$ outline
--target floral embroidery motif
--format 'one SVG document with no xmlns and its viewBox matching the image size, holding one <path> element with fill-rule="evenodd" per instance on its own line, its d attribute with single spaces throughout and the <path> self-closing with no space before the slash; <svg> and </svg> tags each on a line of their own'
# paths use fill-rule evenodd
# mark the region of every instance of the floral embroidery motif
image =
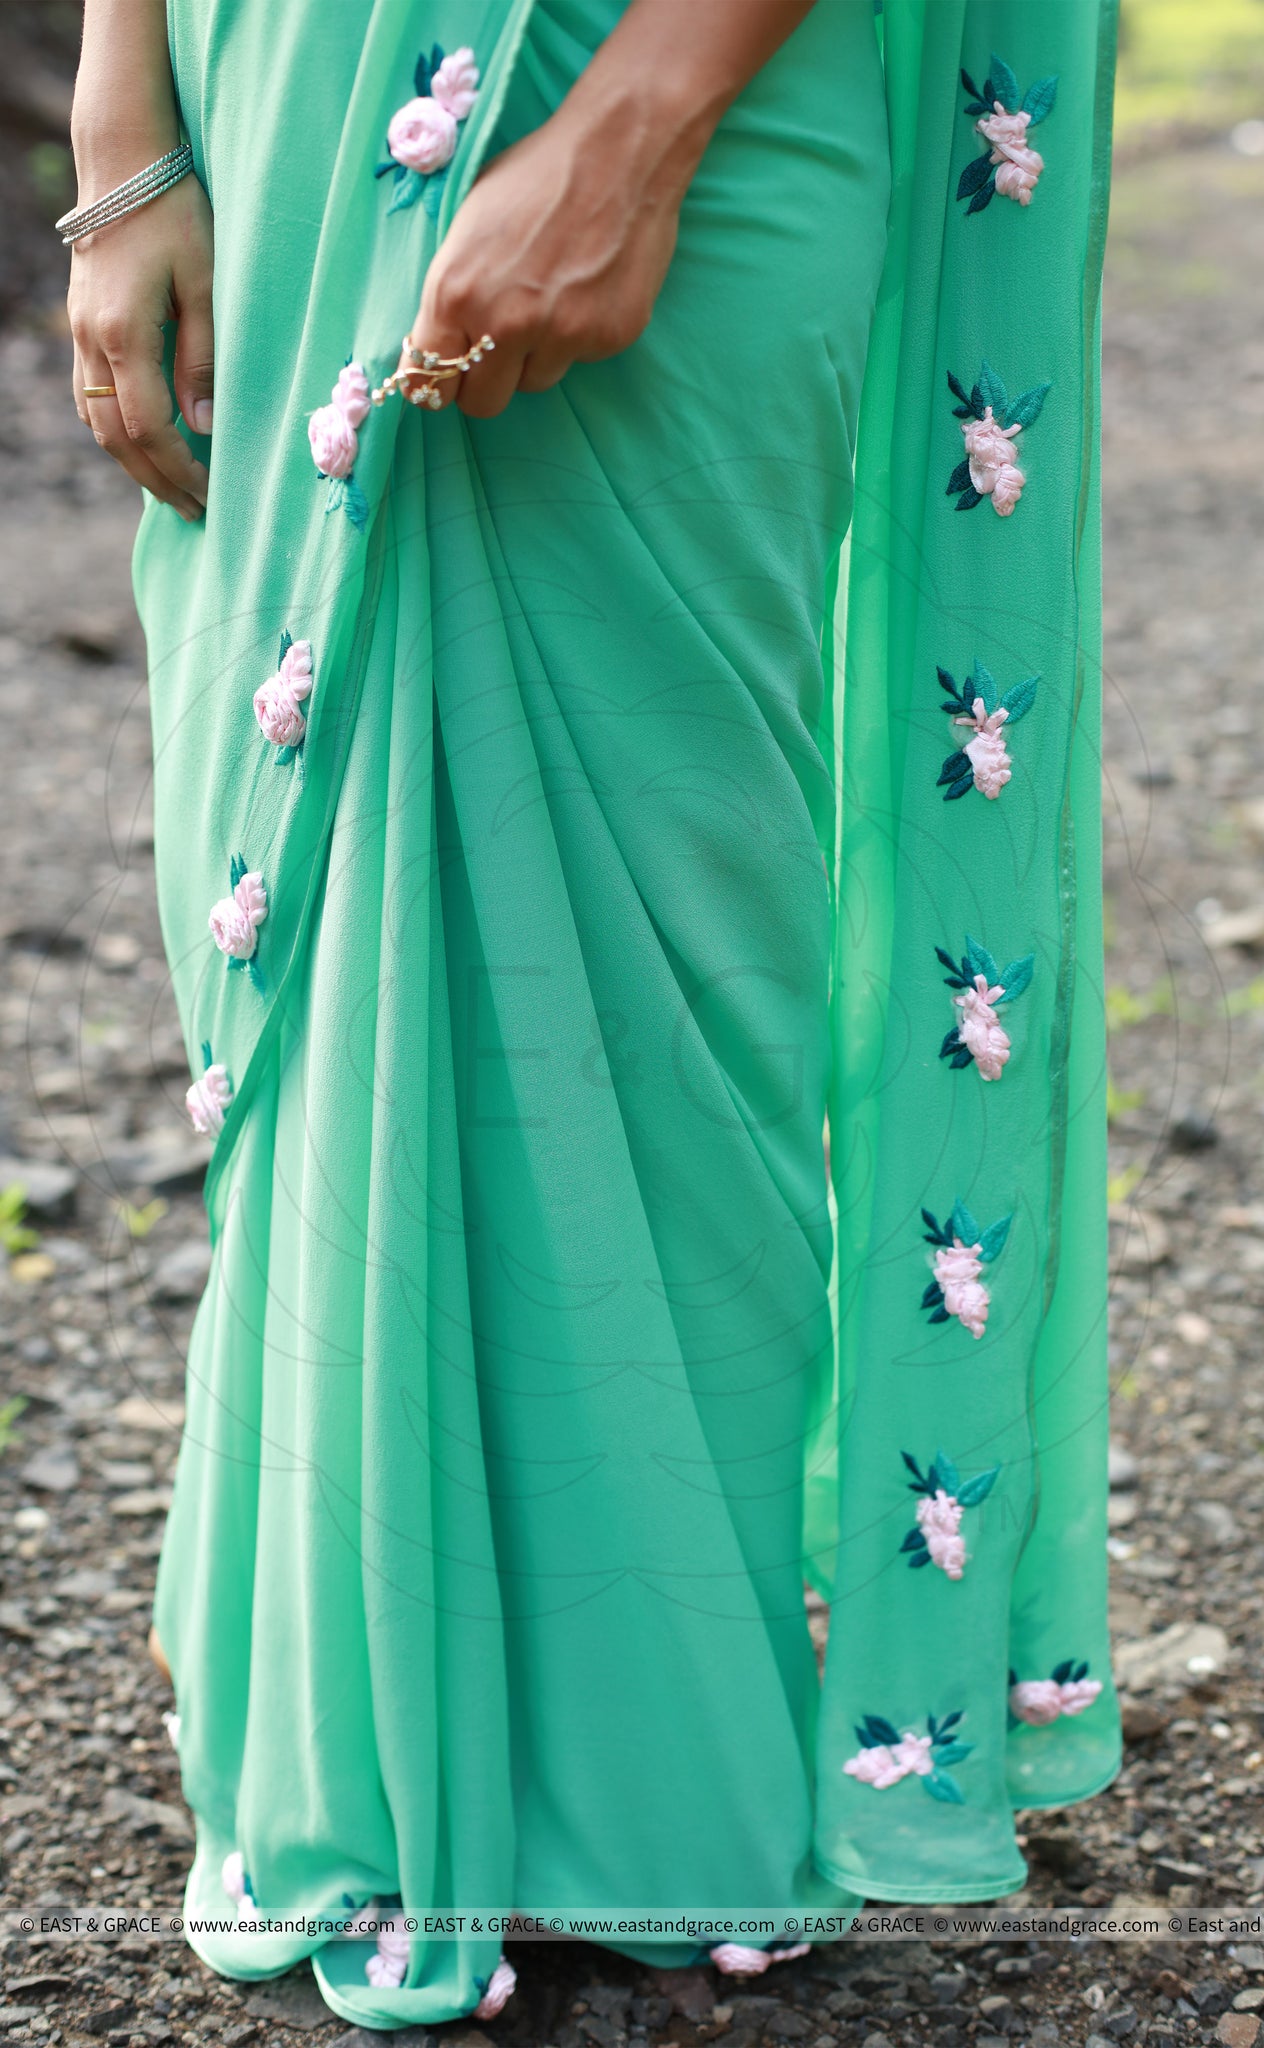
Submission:
<svg viewBox="0 0 1264 2048">
<path fill-rule="evenodd" d="M 215 944 L 227 957 L 228 969 L 246 969 L 256 989 L 262 993 L 263 983 L 257 960 L 258 928 L 268 914 L 267 896 L 261 872 L 248 872 L 243 856 L 233 855 L 230 867 L 231 895 L 216 902 L 209 915 L 208 922 Z"/>
<path fill-rule="evenodd" d="M 224 1890 L 236 1906 L 236 1918 L 239 1923 L 255 1924 L 260 1916 L 252 1891 L 249 1877 L 245 1870 L 241 1851 L 233 1850 L 225 1859 L 222 1869 L 221 1879 Z"/>
<path fill-rule="evenodd" d="M 313 688 L 311 644 L 307 641 L 294 641 L 287 630 L 281 635 L 278 671 L 256 690 L 253 700 L 254 715 L 265 738 L 278 749 L 275 759 L 280 764 L 291 762 L 302 747 L 306 732 L 306 716 L 301 708 Z"/>
<path fill-rule="evenodd" d="M 394 186 L 387 213 L 409 208 L 423 197 L 428 214 L 436 216 L 448 166 L 456 150 L 460 128 L 477 100 L 480 75 L 472 49 L 462 47 L 447 57 L 436 42 L 429 53 L 420 53 L 414 73 L 415 97 L 399 108 L 389 123 L 386 141 L 388 160 L 377 167 L 375 177 L 393 174 Z"/>
<path fill-rule="evenodd" d="M 811 1952 L 811 1943 L 801 1943 L 782 1948 L 759 1950 L 736 1943 L 724 1943 L 712 1948 L 709 1953 L 710 1962 L 722 1974 L 745 1976 L 764 1974 L 773 1963 L 796 1959 Z"/>
<path fill-rule="evenodd" d="M 964 168 L 957 189 L 957 200 L 970 198 L 969 215 L 985 210 L 997 192 L 1026 208 L 1045 164 L 1041 155 L 1028 144 L 1028 130 L 1043 121 L 1054 108 L 1058 81 L 1056 74 L 1037 80 L 1019 102 L 1018 82 L 1010 66 L 993 52 L 989 72 L 981 90 L 963 69 L 960 78 L 969 98 L 965 113 L 974 119 L 975 130 L 990 147 Z"/>
<path fill-rule="evenodd" d="M 1012 764 L 1006 742 L 1012 726 L 1030 710 L 1036 696 L 1039 676 L 1029 678 L 998 697 L 998 686 L 992 674 L 976 660 L 973 671 L 959 688 L 953 676 L 943 668 L 936 669 L 940 685 L 947 698 L 940 708 L 953 715 L 952 724 L 970 729 L 974 736 L 948 756 L 939 774 L 937 786 L 945 786 L 945 802 L 963 798 L 972 787 L 993 801 L 1011 778 Z"/>
<path fill-rule="evenodd" d="M 1091 1706 L 1103 1689 L 1101 1681 L 1088 1677 L 1089 1665 L 1086 1661 L 1067 1660 L 1057 1665 L 1048 1679 L 1019 1682 L 1014 1671 L 1010 1672 L 1009 1709 L 1015 1719 L 1032 1726 L 1048 1725 L 1060 1717 L 1077 1715 Z"/>
<path fill-rule="evenodd" d="M 213 1063 L 210 1042 L 205 1040 L 201 1046 L 205 1073 L 192 1083 L 186 1093 L 185 1102 L 194 1129 L 204 1136 L 217 1138 L 223 1128 L 225 1113 L 233 1098 L 233 1090 L 226 1066 L 220 1063 Z"/>
<path fill-rule="evenodd" d="M 330 487 L 326 505 L 327 513 L 341 506 L 356 529 L 363 529 L 368 517 L 368 503 L 353 474 L 359 450 L 358 429 L 368 414 L 371 404 L 368 380 L 362 366 L 348 359 L 331 393 L 330 403 L 311 414 L 308 425 L 308 438 L 317 471 Z"/>
<path fill-rule="evenodd" d="M 999 1464 L 963 1482 L 955 1464 L 940 1449 L 923 1474 L 911 1453 L 900 1453 L 913 1478 L 908 1489 L 921 1496 L 916 1511 L 916 1525 L 905 1535 L 900 1554 L 908 1554 L 909 1568 L 939 1567 L 949 1579 L 959 1580 L 969 1559 L 959 1530 L 964 1509 L 979 1505 L 990 1493 L 1000 1472 Z"/>
<path fill-rule="evenodd" d="M 981 1267 L 997 1258 L 1005 1245 L 1013 1215 L 1008 1214 L 983 1230 L 960 1199 L 943 1225 L 924 1207 L 921 1214 L 926 1226 L 925 1241 L 935 1247 L 934 1277 L 923 1293 L 921 1304 L 933 1325 L 956 1317 L 977 1340 L 984 1335 L 990 1306 L 990 1295 L 981 1278 Z"/>
<path fill-rule="evenodd" d="M 942 947 L 935 947 L 937 959 L 950 970 L 944 985 L 961 992 L 952 998 L 959 1015 L 958 1024 L 944 1037 L 938 1057 L 948 1059 L 955 1070 L 975 1063 L 983 1081 L 999 1080 L 1011 1055 L 1011 1041 L 996 1015 L 998 1008 L 1015 1000 L 1030 984 L 1034 969 L 1034 954 L 1023 955 L 1001 970 L 989 951 L 967 933 L 965 953 L 959 964 Z"/>
<path fill-rule="evenodd" d="M 954 470 L 946 488 L 946 495 L 957 495 L 957 510 L 973 509 L 987 496 L 999 517 L 1010 517 L 1019 501 L 1028 478 L 1017 463 L 1019 433 L 1038 419 L 1050 384 L 1033 386 L 1011 401 L 1002 380 L 985 359 L 973 389 L 968 393 L 957 377 L 948 371 L 949 390 L 961 402 L 952 410 L 962 424 L 966 455 Z"/>
<path fill-rule="evenodd" d="M 917 1775 L 929 1796 L 947 1803 L 964 1804 L 964 1794 L 946 1766 L 964 1761 L 975 1745 L 959 1741 L 955 1731 L 965 1715 L 959 1710 L 938 1721 L 934 1715 L 928 1715 L 926 1736 L 909 1729 L 902 1733 L 883 1717 L 867 1714 L 855 1729 L 861 1748 L 858 1755 L 844 1762 L 843 1771 L 859 1782 L 884 1790 L 910 1775 Z"/>
<path fill-rule="evenodd" d="M 474 1980 L 481 1993 L 479 2001 L 473 2009 L 472 2018 L 485 2020 L 497 2017 L 516 1988 L 516 1971 L 502 1953 L 490 1978 L 486 1981 L 476 1975 Z"/>
</svg>

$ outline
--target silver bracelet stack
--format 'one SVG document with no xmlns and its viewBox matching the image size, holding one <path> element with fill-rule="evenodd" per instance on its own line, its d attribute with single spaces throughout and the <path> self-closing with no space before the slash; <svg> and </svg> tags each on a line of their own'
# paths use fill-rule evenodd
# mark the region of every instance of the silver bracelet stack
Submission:
<svg viewBox="0 0 1264 2048">
<path fill-rule="evenodd" d="M 169 152 L 91 205 L 68 212 L 54 223 L 65 245 L 70 245 L 82 237 L 140 208 L 182 180 L 193 168 L 192 150 L 187 142 Z"/>
</svg>

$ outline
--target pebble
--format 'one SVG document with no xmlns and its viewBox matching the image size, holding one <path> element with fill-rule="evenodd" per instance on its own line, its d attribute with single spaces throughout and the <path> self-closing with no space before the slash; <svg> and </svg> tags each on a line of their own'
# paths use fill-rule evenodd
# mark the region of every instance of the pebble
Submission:
<svg viewBox="0 0 1264 2048">
<path fill-rule="evenodd" d="M 1226 1505 L 1218 1501 L 1200 1501 L 1192 1504 L 1191 1512 L 1206 1543 L 1213 1548 L 1222 1548 L 1236 1542 L 1239 1536 L 1239 1525 L 1236 1518 Z"/>
<path fill-rule="evenodd" d="M 1178 1313 L 1173 1319 L 1173 1330 L 1182 1343 L 1193 1349 L 1203 1348 L 1210 1342 L 1214 1333 L 1213 1326 L 1206 1317 L 1194 1311 L 1185 1310 Z"/>
<path fill-rule="evenodd" d="M 1216 2029 L 1216 2038 L 1227 2048 L 1253 2048 L 1260 2033 L 1260 2020 L 1249 2012 L 1226 2012 L 1220 2017 Z"/>
<path fill-rule="evenodd" d="M 865 2037 L 860 2048 L 895 2048 L 889 2036 L 881 2032 L 873 2032 Z"/>
<path fill-rule="evenodd" d="M 1155 1891 L 1161 1894 L 1170 1893 L 1174 1887 L 1183 1886 L 1196 1887 L 1207 1880 L 1206 1868 L 1190 1863 L 1159 1856 L 1151 1866 L 1150 1876 Z"/>
<path fill-rule="evenodd" d="M 1228 1638 L 1220 1627 L 1204 1623 L 1178 1623 L 1155 1635 L 1143 1639 L 1118 1643 L 1114 1652 L 1114 1669 L 1118 1684 L 1131 1691 L 1144 1691 L 1153 1685 L 1207 1676 L 1224 1668 L 1231 1655 Z"/>
<path fill-rule="evenodd" d="M 165 1514 L 171 1506 L 172 1490 L 169 1486 L 139 1489 L 118 1494 L 112 1498 L 109 1504 L 115 1514 L 127 1517 L 144 1517 L 152 1515 Z"/>
<path fill-rule="evenodd" d="M 1245 2012 L 1257 2012 L 1264 2003 L 1264 1988 L 1253 1986 L 1243 1990 L 1234 1997 L 1233 2004 L 1235 2010 Z"/>
<path fill-rule="evenodd" d="M 940 1972 L 935 1973 L 930 1980 L 930 1989 L 935 2002 L 940 2005 L 948 2005 L 955 2002 L 967 1986 L 969 1981 L 964 1971 Z"/>
<path fill-rule="evenodd" d="M 1219 1143 L 1220 1132 L 1213 1118 L 1202 1111 L 1189 1110 L 1177 1118 L 1168 1129 L 1169 1142 L 1174 1150 L 1186 1153 L 1195 1153 L 1210 1149 Z"/>
<path fill-rule="evenodd" d="M 1158 1707 L 1150 1703 L 1126 1698 L 1121 1703 L 1121 1716 L 1124 1741 L 1130 1745 L 1150 1740 L 1164 1732 L 1171 1717 Z"/>
<path fill-rule="evenodd" d="M 152 1298 L 171 1303 L 198 1299 L 205 1288 L 211 1266 L 211 1247 L 206 1241 L 193 1240 L 168 1253 L 158 1261 L 151 1276 L 149 1290 Z"/>
<path fill-rule="evenodd" d="M 1126 1447 L 1112 1439 L 1108 1447 L 1108 1483 L 1111 1490 L 1126 1491 L 1138 1485 L 1141 1473 L 1140 1460 Z"/>
<path fill-rule="evenodd" d="M 26 1485 L 36 1490 L 66 1493 L 77 1487 L 80 1476 L 79 1466 L 69 1447 L 55 1446 L 37 1452 L 22 1464 L 19 1476 Z"/>
</svg>

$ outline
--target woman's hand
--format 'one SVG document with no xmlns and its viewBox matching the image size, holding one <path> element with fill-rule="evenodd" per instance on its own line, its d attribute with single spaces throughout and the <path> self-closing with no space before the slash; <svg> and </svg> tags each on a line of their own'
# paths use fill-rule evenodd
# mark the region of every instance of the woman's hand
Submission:
<svg viewBox="0 0 1264 2048">
<path fill-rule="evenodd" d="M 428 272 L 410 339 L 416 349 L 455 357 L 489 333 L 496 348 L 461 377 L 439 383 L 440 398 L 474 417 L 502 412 L 515 391 L 540 392 L 558 383 L 573 362 L 598 360 L 628 347 L 647 325 L 675 249 L 679 208 L 705 148 L 725 108 L 812 8 L 809 0 L 630 0 L 625 11 L 550 120 L 491 162 L 462 204 Z M 417 372 L 405 350 L 397 367 Z"/>
<path fill-rule="evenodd" d="M 207 473 L 174 424 L 168 387 L 163 372 L 163 323 L 176 320 L 175 386 L 182 415 L 192 431 L 209 433 L 213 384 L 212 271 L 212 226 L 209 202 L 192 174 L 162 196 L 74 245 L 68 306 L 75 351 L 73 380 L 76 408 L 101 445 L 135 481 L 191 522 L 202 517 L 207 495 Z M 84 386 L 114 384 L 117 397 L 84 397 Z"/>
</svg>

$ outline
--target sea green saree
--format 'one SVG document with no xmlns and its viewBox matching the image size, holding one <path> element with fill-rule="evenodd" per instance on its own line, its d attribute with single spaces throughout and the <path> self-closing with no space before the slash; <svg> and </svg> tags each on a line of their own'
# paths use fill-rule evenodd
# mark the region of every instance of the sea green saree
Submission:
<svg viewBox="0 0 1264 2048">
<path fill-rule="evenodd" d="M 160 913 L 194 1069 L 189 1111 L 215 1141 L 207 1188 L 215 1259 L 190 1346 L 187 1419 L 154 1616 L 175 1677 L 183 1784 L 199 1833 L 185 1904 L 195 1948 L 228 1975 L 267 1975 L 310 1953 L 329 2004 L 371 2028 L 445 2019 L 503 1995 L 498 1934 L 426 1928 L 445 1908 L 630 1914 L 765 1908 L 793 1921 L 870 1898 L 984 1899 L 1021 1884 L 1012 1809 L 1086 1797 L 1118 1766 L 1105 1622 L 1104 1126 L 1098 877 L 1096 344 L 1113 24 L 1109 1 L 822 0 L 725 117 L 686 200 L 677 255 L 643 339 L 488 422 L 365 401 L 395 361 L 427 261 L 486 156 L 544 120 L 622 11 L 622 0 L 170 1 L 176 90 L 216 221 L 216 419 L 204 526 L 147 505 L 134 567 L 151 660 Z M 369 1906 L 416 1921 L 377 1942 L 259 1925 Z M 419 96 L 449 158 L 422 170 L 387 149 L 390 117 Z M 612 1930 L 610 1947 L 676 1963 L 716 1945 Z M 805 1622 L 804 1579 L 831 1600 L 823 1688 Z"/>
</svg>

